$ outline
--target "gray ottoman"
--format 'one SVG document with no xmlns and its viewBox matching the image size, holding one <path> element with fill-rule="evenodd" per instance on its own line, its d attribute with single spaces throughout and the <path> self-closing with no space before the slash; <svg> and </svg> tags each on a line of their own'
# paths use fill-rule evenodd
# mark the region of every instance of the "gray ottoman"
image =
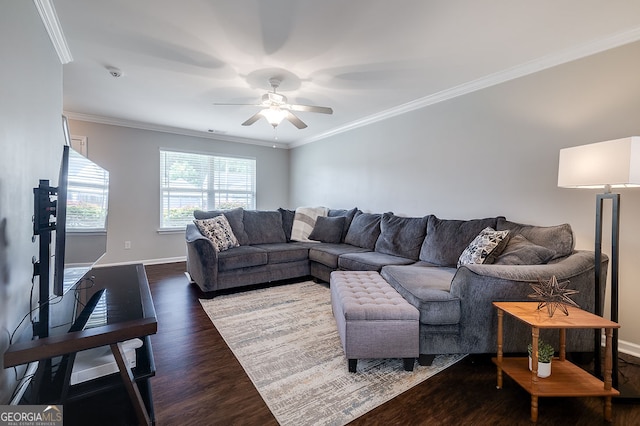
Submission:
<svg viewBox="0 0 640 426">
<path fill-rule="evenodd" d="M 358 359 L 367 358 L 404 358 L 404 370 L 412 371 L 415 359 L 419 354 L 419 310 L 409 303 L 375 271 L 335 271 L 331 273 L 330 284 L 332 307 L 341 340 L 348 363 L 348 370 L 355 373 Z"/>
</svg>

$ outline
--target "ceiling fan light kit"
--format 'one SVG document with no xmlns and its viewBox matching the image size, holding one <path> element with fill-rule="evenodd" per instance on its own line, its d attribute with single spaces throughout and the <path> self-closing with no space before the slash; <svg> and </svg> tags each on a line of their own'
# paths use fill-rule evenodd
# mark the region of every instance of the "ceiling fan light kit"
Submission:
<svg viewBox="0 0 640 426">
<path fill-rule="evenodd" d="M 263 117 L 267 120 L 270 125 L 275 129 L 283 120 L 287 120 L 299 129 L 303 129 L 308 126 L 299 118 L 290 111 L 313 112 L 327 114 L 333 114 L 332 108 L 328 107 L 304 105 L 288 104 L 287 97 L 275 91 L 280 86 L 281 80 L 278 78 L 270 78 L 268 83 L 272 86 L 272 91 L 262 95 L 260 104 L 229 104 L 219 103 L 213 104 L 218 106 L 225 105 L 241 105 L 262 107 L 263 109 L 242 123 L 243 126 L 250 126 Z"/>
<path fill-rule="evenodd" d="M 270 106 L 270 107 L 263 109 L 260 113 L 274 128 L 278 126 L 283 120 L 287 115 L 287 111 L 285 111 L 276 106 Z"/>
</svg>

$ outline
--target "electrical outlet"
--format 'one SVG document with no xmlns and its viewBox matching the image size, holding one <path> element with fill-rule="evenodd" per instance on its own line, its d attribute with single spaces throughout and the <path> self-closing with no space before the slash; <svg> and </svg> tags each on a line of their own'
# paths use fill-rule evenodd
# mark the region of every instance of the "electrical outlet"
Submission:
<svg viewBox="0 0 640 426">
<path fill-rule="evenodd" d="M 131 249 L 131 241 L 125 241 L 124 244 L 124 248 L 127 249 Z"/>
</svg>

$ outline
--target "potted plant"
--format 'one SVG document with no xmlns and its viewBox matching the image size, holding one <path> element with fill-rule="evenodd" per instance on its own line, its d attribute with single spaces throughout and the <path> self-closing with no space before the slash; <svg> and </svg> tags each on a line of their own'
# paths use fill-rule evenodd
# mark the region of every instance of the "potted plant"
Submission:
<svg viewBox="0 0 640 426">
<path fill-rule="evenodd" d="M 538 377 L 544 378 L 550 376 L 551 372 L 551 361 L 554 354 L 554 348 L 549 344 L 545 342 L 541 339 L 539 339 L 538 344 Z M 529 358 L 529 369 L 532 370 L 532 345 L 531 343 L 527 346 Z"/>
</svg>

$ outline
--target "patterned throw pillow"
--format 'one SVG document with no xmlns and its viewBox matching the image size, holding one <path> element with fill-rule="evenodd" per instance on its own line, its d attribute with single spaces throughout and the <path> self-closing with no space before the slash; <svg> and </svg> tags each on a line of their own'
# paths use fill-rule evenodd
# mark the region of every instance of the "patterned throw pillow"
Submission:
<svg viewBox="0 0 640 426">
<path fill-rule="evenodd" d="M 481 231 L 463 252 L 460 256 L 457 265 L 458 267 L 469 264 L 490 264 L 504 249 L 508 241 L 509 230 L 497 231 L 490 227 L 487 227 Z"/>
<path fill-rule="evenodd" d="M 230 248 L 239 246 L 238 240 L 237 240 L 227 219 L 223 214 L 212 218 L 200 220 L 193 220 L 196 226 L 204 236 L 211 240 L 217 252 L 221 252 Z"/>
</svg>

